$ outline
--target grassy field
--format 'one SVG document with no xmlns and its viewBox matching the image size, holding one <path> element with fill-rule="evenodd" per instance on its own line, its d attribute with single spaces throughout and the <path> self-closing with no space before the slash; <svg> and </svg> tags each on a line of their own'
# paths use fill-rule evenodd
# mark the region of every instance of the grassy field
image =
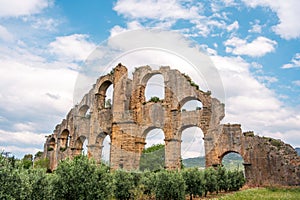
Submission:
<svg viewBox="0 0 300 200">
<path fill-rule="evenodd" d="M 291 187 L 287 188 L 254 188 L 245 190 L 230 194 L 226 194 L 226 195 L 221 197 L 215 198 L 213 199 L 230 200 L 251 200 L 255 199 L 264 200 L 299 200 L 300 198 L 300 187 Z"/>
</svg>

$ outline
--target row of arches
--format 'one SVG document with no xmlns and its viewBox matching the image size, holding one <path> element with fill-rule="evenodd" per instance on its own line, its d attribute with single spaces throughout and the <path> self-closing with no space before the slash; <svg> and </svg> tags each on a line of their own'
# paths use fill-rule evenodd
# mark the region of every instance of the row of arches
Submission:
<svg viewBox="0 0 300 200">
<path fill-rule="evenodd" d="M 203 133 L 201 129 L 197 127 L 188 127 L 183 130 L 181 136 L 181 147 L 180 151 L 181 153 L 182 165 L 188 167 L 192 167 L 205 168 L 205 152 L 204 137 Z M 151 156 L 147 158 L 142 155 L 140 163 L 140 169 L 144 170 L 145 169 L 155 170 L 155 168 L 163 167 L 165 159 L 164 154 L 164 147 L 162 150 L 160 149 L 151 152 Z M 223 154 L 220 158 L 221 163 L 227 168 L 232 169 L 244 170 L 243 164 L 244 160 L 238 152 L 228 151 Z M 163 130 L 158 128 L 153 128 L 148 130 L 145 134 L 145 145 L 144 149 L 150 148 L 156 145 L 161 146 L 165 145 L 165 138 Z M 101 162 L 109 165 L 110 159 L 111 140 L 109 134 L 103 132 L 98 135 L 96 139 L 96 144 L 101 145 Z M 89 141 L 85 136 L 81 136 L 76 139 L 75 144 L 76 155 L 80 154 L 87 155 Z M 60 139 L 60 150 L 64 149 L 69 147 L 70 138 L 69 131 L 66 129 L 61 132 Z M 49 149 L 54 149 L 56 144 L 54 138 L 51 138 L 49 142 Z"/>
<path fill-rule="evenodd" d="M 152 75 L 147 81 L 147 82 L 145 90 L 145 97 L 146 101 L 150 101 L 152 97 L 157 97 L 161 100 L 165 98 L 165 85 L 163 76 L 160 74 L 154 74 L 156 75 Z M 180 107 L 181 111 L 188 111 L 199 110 L 203 108 L 203 104 L 202 103 L 199 99 L 195 98 L 188 98 L 185 100 L 183 100 L 182 104 Z"/>
<path fill-rule="evenodd" d="M 156 97 L 158 97 L 162 101 L 165 97 L 165 85 L 163 76 L 160 74 L 155 74 L 150 76 L 150 78 L 146 81 L 145 96 L 146 102 L 151 100 L 151 98 Z M 103 97 L 105 97 L 100 100 L 100 107 L 105 108 L 111 108 L 113 103 L 113 85 L 111 81 L 108 80 L 103 82 L 99 88 L 99 89 L 97 94 Z M 187 101 L 184 100 L 183 105 L 180 106 L 182 112 L 183 111 L 189 111 L 202 109 L 203 106 L 202 103 L 199 99 L 193 98 L 191 98 Z"/>
</svg>

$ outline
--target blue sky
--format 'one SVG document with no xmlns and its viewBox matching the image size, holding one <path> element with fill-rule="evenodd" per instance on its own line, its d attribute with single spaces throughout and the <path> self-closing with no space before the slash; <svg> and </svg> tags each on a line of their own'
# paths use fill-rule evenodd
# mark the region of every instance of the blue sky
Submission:
<svg viewBox="0 0 300 200">
<path fill-rule="evenodd" d="M 25 1 L 11 0 L 0 0 L 0 148 L 20 157 L 26 153 L 34 153 L 42 149 L 45 135 L 51 134 L 56 124 L 62 120 L 72 106 L 74 85 L 80 68 L 90 53 L 100 44 L 127 31 L 148 28 L 152 28 L 175 31 L 195 42 L 207 53 L 220 73 L 226 96 L 226 117 L 223 122 L 241 123 L 244 130 L 254 130 L 256 134 L 279 138 L 295 147 L 300 145 L 300 24 L 297 19 L 300 19 L 300 1 L 296 0 L 252 0 L 218 0 L 204 1 L 182 0 L 118 0 L 114 1 L 78 0 L 71 1 L 63 0 L 29 0 Z"/>
</svg>

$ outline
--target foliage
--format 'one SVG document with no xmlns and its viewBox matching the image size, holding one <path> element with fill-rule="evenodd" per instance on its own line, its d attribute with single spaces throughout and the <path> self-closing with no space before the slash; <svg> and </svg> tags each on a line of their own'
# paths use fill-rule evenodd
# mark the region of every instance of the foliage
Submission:
<svg viewBox="0 0 300 200">
<path fill-rule="evenodd" d="M 165 199 L 174 200 L 185 199 L 185 183 L 181 173 L 170 171 L 163 170 L 156 173 L 155 184 L 155 193 L 156 199 Z"/>
<path fill-rule="evenodd" d="M 145 170 L 156 171 L 163 169 L 165 164 L 165 148 L 164 144 L 157 144 L 145 149 L 144 148 L 142 155 L 140 159 L 140 170 L 143 171 Z"/>
<path fill-rule="evenodd" d="M 244 175 L 242 171 L 234 170 L 236 171 L 230 171 L 226 172 L 228 173 L 228 182 L 229 180 L 228 185 L 229 187 L 227 188 L 231 191 L 236 191 L 240 189 L 245 183 L 246 181 L 244 177 Z"/>
<path fill-rule="evenodd" d="M 18 198 L 20 193 L 21 193 L 21 186 L 22 182 L 19 175 L 17 170 L 13 168 L 12 164 L 10 163 L 8 159 L 1 154 L 0 155 L 0 181 L 1 185 L 0 190 L 0 199 L 16 199 Z"/>
<path fill-rule="evenodd" d="M 228 173 L 224 167 L 219 166 L 217 170 L 217 193 L 221 191 L 223 191 L 227 192 L 229 183 L 228 177 Z"/>
<path fill-rule="evenodd" d="M 207 168 L 204 172 L 204 177 L 205 181 L 204 186 L 204 193 L 206 198 L 208 192 L 212 193 L 216 191 L 217 191 L 218 187 L 217 186 L 217 175 L 216 170 L 215 170 L 212 168 Z"/>
<path fill-rule="evenodd" d="M 42 159 L 44 158 L 41 158 L 34 161 L 34 168 L 41 168 L 48 169 L 49 165 L 49 159 L 48 158 Z"/>
<path fill-rule="evenodd" d="M 34 159 L 37 159 L 42 157 L 43 153 L 42 151 L 38 151 L 34 156 Z"/>
<path fill-rule="evenodd" d="M 155 97 L 151 97 L 149 101 L 149 102 L 153 102 L 156 103 L 160 101 L 159 97 L 153 96 Z"/>
<path fill-rule="evenodd" d="M 107 99 L 105 102 L 105 108 L 110 108 L 108 109 L 112 108 L 112 101 L 111 103 L 112 100 L 111 99 Z"/>
<path fill-rule="evenodd" d="M 86 156 L 77 156 L 73 160 L 67 159 L 63 161 L 59 164 L 57 169 L 54 174 L 55 178 L 54 177 L 53 190 L 55 199 L 107 199 L 111 195 L 110 191 L 112 186 L 111 181 L 110 182 L 111 177 L 106 167 L 102 166 L 97 167 L 94 161 L 89 160 Z"/>
<path fill-rule="evenodd" d="M 197 194 L 200 198 L 203 195 L 205 187 L 204 189 L 204 185 L 205 182 L 204 177 L 204 172 L 199 170 L 196 168 L 187 168 L 182 171 L 182 175 L 186 185 L 186 194 L 189 194 L 191 200 L 193 196 L 197 196 Z"/>
<path fill-rule="evenodd" d="M 115 185 L 114 196 L 118 199 L 122 199 L 126 200 L 131 198 L 132 197 L 132 193 L 130 192 L 134 189 L 135 185 L 134 182 L 134 178 L 132 174 L 122 170 L 118 170 L 114 172 L 114 187 Z"/>
<path fill-rule="evenodd" d="M 150 147 L 144 149 L 143 152 L 144 153 L 151 153 L 161 149 L 164 149 L 165 145 L 163 144 L 155 144 Z"/>
<path fill-rule="evenodd" d="M 75 157 L 73 160 L 67 159 L 61 162 L 55 172 L 51 174 L 46 173 L 45 168 L 39 168 L 35 161 L 35 167 L 24 168 L 23 160 L 17 160 L 6 157 L 0 154 L 0 180 L 1 184 L 0 191 L 0 199 L 40 199 L 44 200 L 61 199 L 185 199 L 185 195 L 189 195 L 191 199 L 196 196 L 200 197 L 209 193 L 217 193 L 220 191 L 237 190 L 241 188 L 245 182 L 243 172 L 237 170 L 233 171 L 227 171 L 223 166 L 216 169 L 210 168 L 203 170 L 199 170 L 196 168 L 187 168 L 180 171 L 172 171 L 162 170 L 154 172 L 147 171 L 141 172 L 129 172 L 118 170 L 110 173 L 108 167 L 96 164 L 93 160 L 89 160 L 86 156 Z M 150 152 L 160 148 L 164 145 L 158 145 L 148 150 Z M 30 159 L 30 155 L 25 157 Z M 41 158 L 39 161 L 46 160 Z"/>
<path fill-rule="evenodd" d="M 156 180 L 155 182 L 156 176 L 155 178 L 155 173 L 148 171 L 144 171 L 141 176 L 140 183 L 138 184 L 142 185 L 143 189 L 143 193 L 148 196 L 151 197 L 155 195 L 155 188 Z"/>
<path fill-rule="evenodd" d="M 21 159 L 22 163 L 23 168 L 28 169 L 32 167 L 33 163 L 33 155 L 31 154 L 28 154 L 24 155 L 24 156 L 22 160 Z"/>
<path fill-rule="evenodd" d="M 190 82 L 191 86 L 196 87 L 197 90 L 199 90 L 199 85 L 196 84 L 196 83 L 192 81 Z"/>
</svg>

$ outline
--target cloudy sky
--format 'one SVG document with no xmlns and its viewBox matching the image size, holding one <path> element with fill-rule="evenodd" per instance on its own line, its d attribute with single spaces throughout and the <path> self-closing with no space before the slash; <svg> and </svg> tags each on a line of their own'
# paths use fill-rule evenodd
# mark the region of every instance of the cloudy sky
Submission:
<svg viewBox="0 0 300 200">
<path fill-rule="evenodd" d="M 117 0 L 113 1 L 81 0 L 68 1 L 64 0 L 28 0 L 24 1 L 14 0 L 0 0 L 0 148 L 22 158 L 25 153 L 34 153 L 42 149 L 45 135 L 51 134 L 56 124 L 62 120 L 73 105 L 73 94 L 78 72 L 84 65 L 86 59 L 98 45 L 129 30 L 152 28 L 174 31 L 197 43 L 204 50 L 218 70 L 225 90 L 226 116 L 223 122 L 241 123 L 243 130 L 254 130 L 257 134 L 281 139 L 295 147 L 300 146 L 300 26 L 300 16 L 300 0 L 252 0 L 216 0 L 204 1 L 182 0 Z"/>
</svg>

